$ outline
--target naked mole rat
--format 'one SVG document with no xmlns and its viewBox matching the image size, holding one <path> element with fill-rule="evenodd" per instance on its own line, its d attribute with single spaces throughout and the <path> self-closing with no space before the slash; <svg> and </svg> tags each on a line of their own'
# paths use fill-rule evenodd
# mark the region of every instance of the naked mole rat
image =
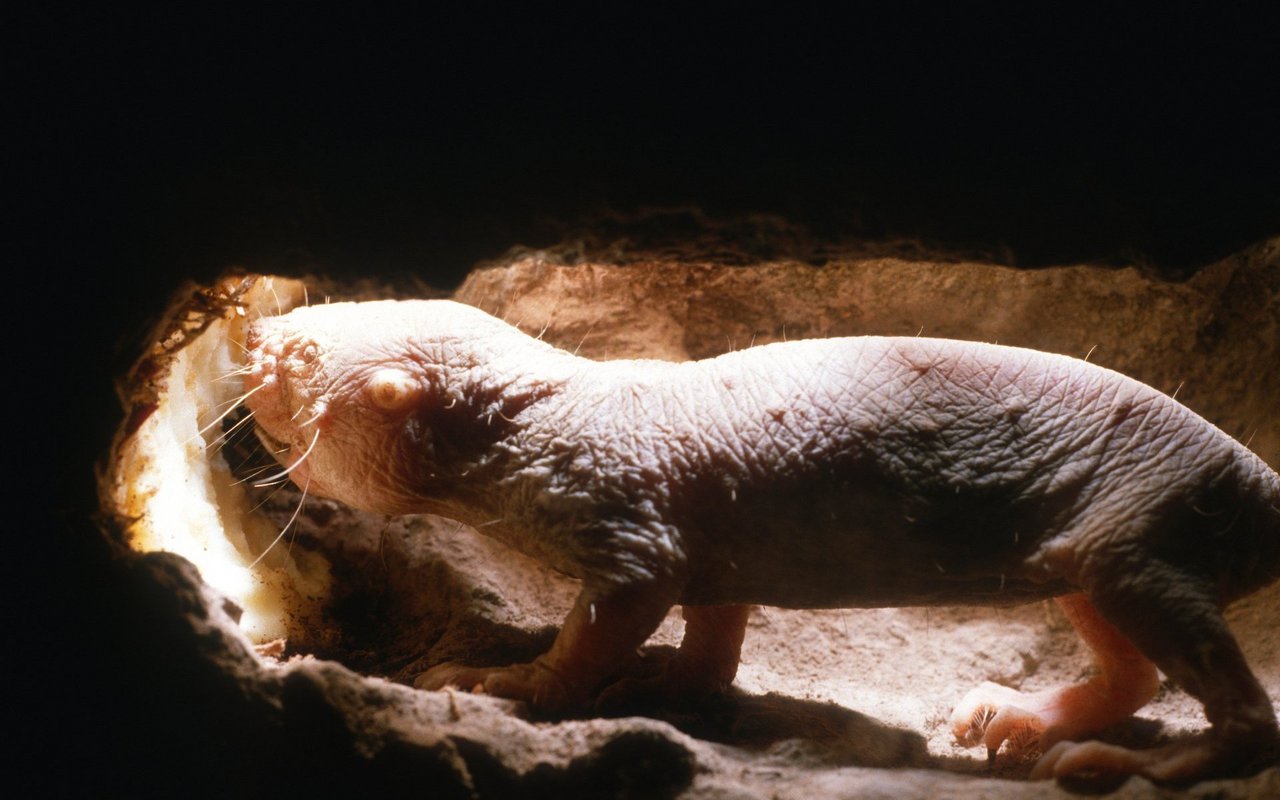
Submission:
<svg viewBox="0 0 1280 800">
<path fill-rule="evenodd" d="M 951 720 L 957 740 L 996 752 L 1002 744 L 1044 751 L 1032 777 L 1088 772 L 1138 773 L 1169 782 L 1234 771 L 1271 759 L 1278 738 L 1275 712 L 1221 615 L 1224 605 L 1280 577 L 1280 477 L 1255 455 L 1183 406 L 1142 383 L 1077 359 L 1010 347 L 928 338 L 859 337 L 776 342 L 697 362 L 591 361 L 554 348 L 476 309 L 448 301 L 384 301 L 304 307 L 251 324 L 245 390 L 261 437 L 307 491 L 379 514 L 433 513 L 460 520 L 583 581 L 581 592 L 551 649 L 531 663 L 489 668 L 442 664 L 418 677 L 418 688 L 461 686 L 528 701 L 549 712 L 587 708 L 604 691 L 681 696 L 725 688 L 735 676 L 750 603 L 801 608 L 1020 603 L 1054 596 L 1094 654 L 1099 675 L 1085 683 L 1035 695 L 985 683 L 960 701 Z M 1205 736 L 1143 751 L 1077 740 L 1130 715 L 1154 697 L 1157 666 L 1203 704 L 1211 729 Z M 684 640 L 660 679 L 605 688 L 606 678 L 647 639 L 674 604 L 683 605 Z"/>
</svg>

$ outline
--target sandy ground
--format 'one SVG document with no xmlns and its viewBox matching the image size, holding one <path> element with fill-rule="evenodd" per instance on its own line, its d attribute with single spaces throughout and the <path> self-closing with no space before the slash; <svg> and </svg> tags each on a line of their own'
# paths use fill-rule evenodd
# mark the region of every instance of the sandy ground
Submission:
<svg viewBox="0 0 1280 800">
<path fill-rule="evenodd" d="M 709 747 L 720 747 L 754 768 L 819 775 L 849 767 L 924 768 L 927 772 L 1022 781 L 1032 763 L 1003 755 L 990 766 L 982 749 L 964 749 L 954 742 L 948 722 L 951 709 L 969 689 L 987 680 L 1030 691 L 1076 683 L 1092 674 L 1089 654 L 1052 601 L 1009 608 L 902 608 L 802 611 L 760 607 L 752 612 L 734 692 L 696 708 L 645 708 L 644 716 L 662 721 Z M 304 523 L 296 544 L 315 548 L 348 565 L 337 572 L 363 576 L 337 604 L 348 609 L 344 629 L 324 643 L 295 640 L 290 649 L 319 651 L 363 672 L 409 685 L 420 670 L 445 659 L 493 665 L 530 659 L 547 647 L 576 592 L 576 582 L 453 522 L 427 517 L 387 521 L 310 500 L 307 505 L 326 524 L 322 530 Z M 1156 699 L 1133 718 L 1103 733 L 1103 739 L 1138 748 L 1201 733 L 1207 726 L 1198 703 L 1165 680 Z M 1251 662 L 1276 705 L 1280 705 L 1280 636 L 1272 622 L 1280 616 L 1280 584 L 1234 605 L 1229 616 Z M 683 622 L 675 608 L 645 649 L 650 658 L 660 658 L 681 640 Z"/>
</svg>

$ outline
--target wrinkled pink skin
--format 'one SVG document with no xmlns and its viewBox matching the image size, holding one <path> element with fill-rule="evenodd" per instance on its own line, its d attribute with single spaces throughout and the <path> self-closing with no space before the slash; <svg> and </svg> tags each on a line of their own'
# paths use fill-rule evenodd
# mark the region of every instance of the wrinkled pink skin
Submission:
<svg viewBox="0 0 1280 800">
<path fill-rule="evenodd" d="M 1182 406 L 1141 383 L 1075 359 L 1008 347 L 936 339 L 867 337 L 774 343 L 700 362 L 588 361 L 552 347 L 470 307 L 444 301 L 387 302 L 307 307 L 252 325 L 248 402 L 265 442 L 288 446 L 280 461 L 292 465 L 311 448 L 291 477 L 310 491 L 379 514 L 436 513 L 466 522 L 583 581 L 582 594 L 551 651 L 531 664 L 492 668 L 439 665 L 418 679 L 424 689 L 453 684 L 523 699 L 552 712 L 625 697 L 663 700 L 724 688 L 734 677 L 749 603 L 799 608 L 1014 603 L 1055 596 L 1095 654 L 1100 676 L 1084 684 L 1033 696 L 986 684 L 961 701 L 952 720 L 959 741 L 1043 752 L 1034 777 L 1090 772 L 1140 773 L 1169 782 L 1256 767 L 1271 756 L 1277 738 L 1275 713 L 1221 616 L 1221 607 L 1280 576 L 1280 478 L 1255 455 Z M 1205 737 L 1147 751 L 1072 742 L 1140 709 L 1158 688 L 1154 664 L 1204 704 L 1212 729 Z M 677 603 L 684 606 L 687 637 L 662 680 L 600 690 L 608 677 Z M 387 369 L 411 390 L 392 411 L 373 401 L 370 384 Z"/>
</svg>

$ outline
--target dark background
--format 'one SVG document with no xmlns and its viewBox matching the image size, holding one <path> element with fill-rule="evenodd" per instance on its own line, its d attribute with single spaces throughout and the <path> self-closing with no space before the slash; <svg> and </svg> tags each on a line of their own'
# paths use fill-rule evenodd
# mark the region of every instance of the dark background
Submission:
<svg viewBox="0 0 1280 800">
<path fill-rule="evenodd" d="M 55 352 L 74 355 L 77 408 L 92 400 L 86 435 L 73 437 L 74 463 L 85 464 L 104 443 L 113 412 L 108 383 L 134 353 L 136 336 L 183 279 L 208 280 L 227 267 L 392 275 L 413 272 L 440 286 L 453 285 L 474 263 L 516 244 L 550 245 L 563 229 L 606 211 L 693 204 L 718 217 L 772 211 L 826 236 L 914 236 L 932 244 L 1009 253 L 1018 265 L 1144 259 L 1171 279 L 1280 230 L 1280 158 L 1274 28 L 1260 15 L 1177 2 L 1154 9 L 1075 6 L 1070 13 L 1021 12 L 1000 5 L 864 4 L 839 17 L 780 3 L 701 11 L 649 3 L 610 3 L 602 9 L 471 4 L 468 11 L 391 14 L 303 5 L 235 11 L 221 7 L 49 12 L 27 28 L 18 97 L 31 102 L 31 140 L 13 152 L 19 168 L 35 166 L 17 194 L 34 247 L 17 266 L 40 295 L 74 311 Z"/>
<path fill-rule="evenodd" d="M 775 212 L 823 236 L 914 237 L 935 246 L 1006 252 L 1018 266 L 1141 260 L 1171 280 L 1280 230 L 1280 165 L 1274 20 L 1254 11 L 1173 2 L 1156 7 L 1072 5 L 1070 12 L 1017 11 L 1021 5 L 883 3 L 847 6 L 842 17 L 780 3 L 699 10 L 676 4 L 610 3 L 599 9 L 469 4 L 467 12 L 378 13 L 301 4 L 268 8 L 63 6 L 8 21 L 11 206 L 10 276 L 16 280 L 10 397 L 20 408 L 10 457 L 31 479 L 35 527 L 21 527 L 19 555 L 7 560 L 36 623 L 32 637 L 18 626 L 17 667 L 70 693 L 42 713 L 76 715 L 85 747 L 106 737 L 124 741 L 146 718 L 119 719 L 127 697 L 95 717 L 93 702 L 112 693 L 108 605 L 95 609 L 98 550 L 85 545 L 94 502 L 92 470 L 120 417 L 110 384 L 135 355 L 139 337 L 183 279 L 208 280 L 227 267 L 393 277 L 411 272 L 443 288 L 513 244 L 548 245 L 563 231 L 610 211 L 689 205 L 719 217 Z"/>
</svg>

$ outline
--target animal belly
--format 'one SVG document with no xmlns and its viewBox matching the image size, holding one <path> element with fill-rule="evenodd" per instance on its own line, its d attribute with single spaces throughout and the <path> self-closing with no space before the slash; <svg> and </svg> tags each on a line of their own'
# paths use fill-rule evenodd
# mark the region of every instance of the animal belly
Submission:
<svg viewBox="0 0 1280 800">
<path fill-rule="evenodd" d="M 1043 571 L 1036 556 L 1040 545 L 1054 530 L 1042 517 L 1043 508 L 1008 493 L 994 492 L 983 495 L 944 494 L 934 498 L 904 498 L 903 493 L 883 488 L 853 489 L 841 485 L 837 491 L 771 493 L 743 503 L 739 510 L 721 509 L 718 515 L 706 516 L 691 557 L 692 577 L 685 598 L 691 604 L 751 603 L 800 608 L 970 604 L 1010 605 L 1070 592 L 1070 585 Z"/>
<path fill-rule="evenodd" d="M 1002 570 L 949 574 L 936 563 L 875 562 L 875 555 L 855 560 L 825 559 L 820 563 L 771 559 L 766 563 L 753 563 L 745 559 L 723 563 L 709 570 L 696 570 L 695 575 L 713 574 L 693 579 L 681 602 L 692 605 L 755 604 L 789 608 L 864 608 L 944 605 L 1009 606 L 1072 592 L 1072 587 L 1062 579 L 1031 577 L 1025 569 Z"/>
</svg>

